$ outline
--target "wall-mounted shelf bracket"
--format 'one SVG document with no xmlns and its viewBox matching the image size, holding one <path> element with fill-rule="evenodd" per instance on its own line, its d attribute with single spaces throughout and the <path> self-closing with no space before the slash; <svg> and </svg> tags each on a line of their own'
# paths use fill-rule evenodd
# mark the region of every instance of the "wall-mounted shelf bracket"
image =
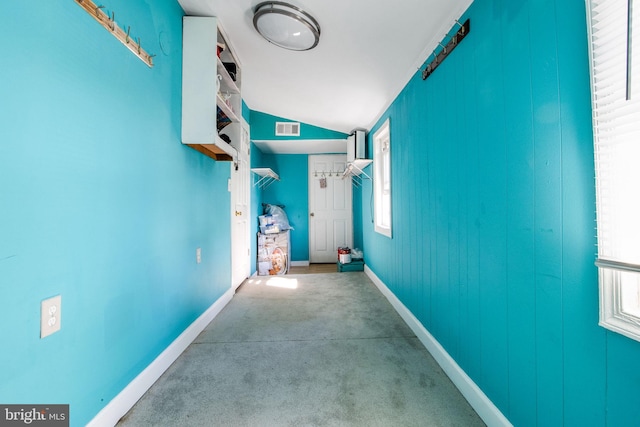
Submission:
<svg viewBox="0 0 640 427">
<path fill-rule="evenodd" d="M 279 175 L 269 168 L 252 168 L 251 171 L 259 178 L 254 182 L 254 186 L 256 186 L 262 189 L 266 188 L 276 181 L 280 181 Z"/>
<path fill-rule="evenodd" d="M 374 160 L 366 159 L 358 159 L 353 162 L 348 163 L 342 176 L 343 179 L 349 177 L 352 179 L 352 183 L 358 187 L 361 186 L 364 179 L 368 179 L 371 180 L 371 177 L 363 170 Z"/>
</svg>

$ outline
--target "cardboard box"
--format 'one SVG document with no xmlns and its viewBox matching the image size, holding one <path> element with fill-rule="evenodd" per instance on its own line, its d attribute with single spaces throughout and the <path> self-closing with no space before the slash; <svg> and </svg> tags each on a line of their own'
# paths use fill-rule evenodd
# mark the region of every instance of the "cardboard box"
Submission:
<svg viewBox="0 0 640 427">
<path fill-rule="evenodd" d="M 290 255 L 290 251 L 289 230 L 278 233 L 268 234 L 258 233 L 257 274 L 261 276 L 268 275 L 284 275 L 289 271 Z"/>
</svg>

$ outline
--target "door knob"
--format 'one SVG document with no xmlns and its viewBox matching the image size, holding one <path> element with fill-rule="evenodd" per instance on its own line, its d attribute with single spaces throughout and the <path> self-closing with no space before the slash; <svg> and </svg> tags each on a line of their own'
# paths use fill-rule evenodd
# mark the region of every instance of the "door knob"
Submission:
<svg viewBox="0 0 640 427">
<path fill-rule="evenodd" d="M 310 213 L 310 216 L 313 217 L 314 215 L 314 213 Z"/>
<path fill-rule="evenodd" d="M 235 211 L 235 216 L 241 216 L 242 214 L 242 212 L 240 211 Z"/>
</svg>

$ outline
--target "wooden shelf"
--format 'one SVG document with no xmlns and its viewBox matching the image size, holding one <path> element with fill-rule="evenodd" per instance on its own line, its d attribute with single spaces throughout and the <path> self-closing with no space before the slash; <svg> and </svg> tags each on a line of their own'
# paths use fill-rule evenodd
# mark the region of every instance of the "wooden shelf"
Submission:
<svg viewBox="0 0 640 427">
<path fill-rule="evenodd" d="M 231 146 L 227 143 L 218 137 L 217 137 L 214 144 L 185 144 L 203 154 L 213 158 L 219 161 L 234 161 L 237 157 L 237 153 L 236 149 Z"/>
</svg>

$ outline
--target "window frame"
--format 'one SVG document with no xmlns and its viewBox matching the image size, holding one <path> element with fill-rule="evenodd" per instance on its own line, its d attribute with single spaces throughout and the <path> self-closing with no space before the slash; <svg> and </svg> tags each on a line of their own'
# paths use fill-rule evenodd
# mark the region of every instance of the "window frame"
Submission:
<svg viewBox="0 0 640 427">
<path fill-rule="evenodd" d="M 388 118 L 373 135 L 373 168 L 374 172 L 373 176 L 374 198 L 374 230 L 378 233 L 388 237 L 392 239 L 392 184 L 391 161 L 391 150 L 390 121 Z"/>
<path fill-rule="evenodd" d="M 628 251 L 629 236 L 638 237 L 637 224 L 616 218 L 615 212 L 637 212 L 637 208 L 627 209 L 630 205 L 624 202 L 612 204 L 612 200 L 625 200 L 625 184 L 633 180 L 632 175 L 621 173 L 612 178 L 611 170 L 624 170 L 629 158 L 640 160 L 640 152 L 634 156 L 625 151 L 629 141 L 636 141 L 638 129 L 630 131 L 626 121 L 640 113 L 638 86 L 632 83 L 638 74 L 629 74 L 640 59 L 636 46 L 631 50 L 627 44 L 625 54 L 616 53 L 613 61 L 607 38 L 611 36 L 611 29 L 620 29 L 622 22 L 620 16 L 626 21 L 627 41 L 631 40 L 630 31 L 636 32 L 640 27 L 639 11 L 631 9 L 631 3 L 627 3 L 627 13 L 621 13 L 622 1 L 617 9 L 613 0 L 587 0 L 586 4 L 591 84 L 594 140 L 594 155 L 596 179 L 598 258 L 596 262 L 598 269 L 599 295 L 599 325 L 640 342 L 640 263 L 637 256 Z M 626 71 L 626 85 L 614 88 L 612 76 L 617 80 L 622 77 L 621 71 Z M 634 13 L 631 19 L 628 12 Z"/>
</svg>

